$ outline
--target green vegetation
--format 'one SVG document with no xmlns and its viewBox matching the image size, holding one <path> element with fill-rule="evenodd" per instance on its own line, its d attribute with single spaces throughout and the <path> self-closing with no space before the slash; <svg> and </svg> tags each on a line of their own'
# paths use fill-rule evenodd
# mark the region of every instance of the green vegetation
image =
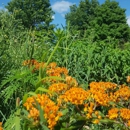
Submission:
<svg viewBox="0 0 130 130">
<path fill-rule="evenodd" d="M 66 19 L 67 23 L 69 23 L 72 28 L 72 32 L 73 34 L 76 30 L 77 31 L 80 33 L 81 37 L 89 35 L 92 31 L 94 34 L 94 40 L 99 41 L 97 40 L 102 41 L 100 40 L 108 41 L 108 39 L 112 39 L 118 42 L 122 43 L 122 42 L 124 43 L 128 41 L 129 41 L 130 37 L 129 28 L 126 21 L 125 10 L 125 9 L 120 8 L 119 3 L 115 1 L 107 0 L 101 5 L 100 6 L 97 0 L 82 0 L 77 8 L 76 4 L 70 7 L 70 11 L 67 15 L 66 13 Z"/>
<path fill-rule="evenodd" d="M 47 30 L 50 28 L 51 29 L 53 29 L 53 25 L 50 25 L 50 24 L 52 20 L 52 16 L 54 12 L 52 10 L 50 6 L 49 0 L 36 0 L 38 1 L 33 0 L 29 1 L 31 0 L 12 0 L 11 3 L 10 1 L 6 7 L 11 14 L 13 14 L 16 19 L 20 19 L 21 20 L 23 25 L 25 26 L 23 27 L 30 28 L 28 29 L 36 27 L 38 29 L 43 29 L 43 28 Z"/>
<path fill-rule="evenodd" d="M 78 7 L 74 5 L 70 7 L 70 13 L 66 14 L 67 26 L 63 29 L 54 29 L 54 25 L 51 25 L 52 17 L 53 13 L 48 0 L 28 1 L 30 0 L 12 0 L 7 6 L 8 11 L 0 10 L 0 69 L 0 122 L 2 122 L 4 130 L 46 130 L 50 129 L 59 130 L 70 130 L 85 129 L 99 130 L 103 129 L 110 130 L 130 130 L 130 114 L 123 114 L 130 112 L 130 83 L 130 29 L 126 23 L 125 9 L 120 9 L 118 2 L 107 0 L 101 6 L 97 0 L 89 0 L 81 1 Z M 126 83 L 126 78 L 128 75 L 127 81 Z M 0 130 L 2 129 L 0 123 Z M 45 99 L 42 102 L 41 99 Z M 106 89 L 103 88 L 105 85 Z"/>
</svg>

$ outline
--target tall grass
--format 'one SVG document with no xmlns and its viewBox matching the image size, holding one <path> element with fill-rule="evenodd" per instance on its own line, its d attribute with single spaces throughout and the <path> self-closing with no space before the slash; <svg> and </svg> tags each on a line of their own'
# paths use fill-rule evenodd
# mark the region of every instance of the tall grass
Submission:
<svg viewBox="0 0 130 130">
<path fill-rule="evenodd" d="M 129 48 L 125 48 L 123 49 L 118 46 L 118 44 L 116 45 L 115 43 L 111 44 L 109 43 L 107 44 L 103 42 L 89 42 L 89 39 L 85 41 L 83 40 L 77 40 L 79 39 L 71 41 L 70 39 L 67 43 L 66 41 L 62 42 L 62 43 L 58 49 L 56 55 L 53 57 L 58 57 L 54 60 L 60 65 L 65 66 L 69 69 L 69 73 L 78 80 L 79 83 L 89 83 L 92 81 L 108 81 L 115 82 L 120 84 L 125 82 L 126 76 L 130 74 L 130 66 L 129 68 L 130 61 L 130 57 Z M 129 42 L 127 46 L 129 46 L 130 45 Z"/>
</svg>

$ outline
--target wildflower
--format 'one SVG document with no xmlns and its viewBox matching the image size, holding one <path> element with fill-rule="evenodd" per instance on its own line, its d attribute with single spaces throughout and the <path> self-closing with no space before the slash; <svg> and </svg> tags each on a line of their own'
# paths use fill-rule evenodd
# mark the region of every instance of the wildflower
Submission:
<svg viewBox="0 0 130 130">
<path fill-rule="evenodd" d="M 89 113 L 86 114 L 87 119 L 93 118 L 91 117 L 93 116 Z"/>
<path fill-rule="evenodd" d="M 105 90 L 105 91 L 110 89 L 111 90 L 115 89 L 117 86 L 117 84 L 109 82 L 91 82 L 90 84 L 90 88 L 96 88 L 97 87 L 101 89 Z"/>
<path fill-rule="evenodd" d="M 102 118 L 99 114 L 97 118 L 100 119 Z"/>
<path fill-rule="evenodd" d="M 64 77 L 68 75 L 68 70 L 66 68 L 62 67 L 58 67 L 57 68 L 56 63 L 52 63 L 54 62 L 50 63 L 47 67 L 46 74 L 49 76 L 55 76 L 63 78 L 62 77 L 64 78 Z M 55 79 L 50 79 L 50 82 L 55 83 L 58 81 Z"/>
<path fill-rule="evenodd" d="M 0 130 L 3 130 L 2 126 L 2 122 L 0 122 Z"/>
<path fill-rule="evenodd" d="M 26 102 L 24 104 L 25 107 L 29 112 L 28 118 L 33 118 L 34 122 L 33 124 L 39 124 L 39 115 L 40 117 L 39 113 L 40 115 L 38 108 L 37 110 L 36 102 L 38 102 L 38 103 L 41 107 L 41 108 L 44 112 L 44 118 L 47 119 L 48 124 L 48 128 L 50 128 L 50 130 L 52 130 L 57 123 L 58 120 L 62 114 L 59 110 L 59 106 L 58 106 L 50 99 L 49 98 L 47 95 L 43 94 L 42 95 L 38 94 L 36 95 L 38 96 L 33 96 L 28 98 Z"/>
<path fill-rule="evenodd" d="M 119 112 L 118 108 L 113 108 L 109 110 L 108 113 L 107 117 L 109 117 L 109 119 L 114 119 L 118 117 L 118 112 Z"/>
<path fill-rule="evenodd" d="M 28 67 L 33 69 L 32 72 L 36 72 L 34 71 L 39 70 L 40 67 L 44 67 L 45 62 L 44 64 L 43 62 L 39 63 L 37 60 L 33 59 L 31 60 L 26 60 L 23 62 L 23 66 L 28 66 Z"/>
<path fill-rule="evenodd" d="M 111 90 L 112 90 L 116 88 L 118 86 L 116 84 L 109 82 L 91 82 L 90 85 L 90 89 L 91 97 L 96 101 L 97 105 L 105 106 L 109 106 L 109 102 L 114 100 L 115 102 L 115 98 L 112 97 L 114 97 L 112 92 L 111 94 L 110 91 Z"/>
<path fill-rule="evenodd" d="M 86 105 L 85 103 L 84 107 L 85 105 L 84 112 L 87 113 L 86 116 L 88 119 L 92 118 L 92 114 L 94 111 L 94 105 L 96 105 L 92 102 L 90 102 L 90 103 Z"/>
<path fill-rule="evenodd" d="M 30 66 L 38 64 L 38 61 L 34 59 L 30 59 L 32 60 L 26 60 L 23 62 L 23 66 L 25 66 L 29 65 Z"/>
<path fill-rule="evenodd" d="M 68 88 L 67 84 L 61 83 L 53 83 L 49 88 L 50 91 L 55 92 L 59 94 L 62 94 L 62 92 L 65 92 Z"/>
<path fill-rule="evenodd" d="M 66 68 L 62 67 L 63 68 L 59 67 L 55 67 L 57 68 L 51 68 L 47 69 L 47 72 L 46 72 L 49 76 L 53 76 L 62 77 L 62 75 L 67 75 L 68 74 L 68 70 Z"/>
<path fill-rule="evenodd" d="M 73 87 L 68 90 L 61 96 L 59 97 L 62 99 L 66 102 L 71 102 L 72 104 L 79 105 L 83 104 L 86 99 L 87 101 L 88 96 L 89 98 L 89 93 L 82 88 Z"/>
<path fill-rule="evenodd" d="M 123 109 L 120 109 L 120 117 L 122 117 L 122 119 L 126 120 L 130 120 L 130 109 L 125 108 L 121 108 Z"/>
<path fill-rule="evenodd" d="M 53 62 L 51 63 L 47 66 L 49 69 L 54 69 L 58 66 L 57 65 L 55 62 Z"/>
<path fill-rule="evenodd" d="M 99 119 L 97 119 L 93 120 L 93 122 L 94 124 L 98 124 L 100 122 Z"/>
<path fill-rule="evenodd" d="M 130 88 L 128 86 L 122 85 L 121 85 L 119 90 L 117 90 L 114 94 L 115 98 L 116 96 L 116 101 L 124 100 L 128 100 L 130 97 Z"/>
<path fill-rule="evenodd" d="M 73 78 L 70 76 L 66 76 L 66 80 L 65 78 L 67 84 L 69 85 L 67 86 L 73 87 L 77 87 L 78 85 L 77 81 Z"/>
<path fill-rule="evenodd" d="M 128 120 L 127 124 L 130 128 L 130 120 Z"/>
</svg>

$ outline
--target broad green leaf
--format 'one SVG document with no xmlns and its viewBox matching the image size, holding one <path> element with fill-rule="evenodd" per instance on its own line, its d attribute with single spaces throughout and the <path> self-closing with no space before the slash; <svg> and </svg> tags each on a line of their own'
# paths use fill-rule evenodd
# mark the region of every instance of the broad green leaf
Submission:
<svg viewBox="0 0 130 130">
<path fill-rule="evenodd" d="M 38 93 L 38 91 L 46 92 L 49 93 L 53 93 L 47 89 L 43 88 L 44 87 L 40 87 L 36 89 L 35 93 Z"/>
<path fill-rule="evenodd" d="M 36 93 L 31 91 L 27 93 L 29 94 L 27 95 L 36 96 Z"/>
</svg>

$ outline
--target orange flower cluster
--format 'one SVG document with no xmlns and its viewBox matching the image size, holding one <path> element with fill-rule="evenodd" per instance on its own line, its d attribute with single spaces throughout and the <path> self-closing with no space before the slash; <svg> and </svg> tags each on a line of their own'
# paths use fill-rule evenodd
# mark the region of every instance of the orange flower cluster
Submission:
<svg viewBox="0 0 130 130">
<path fill-rule="evenodd" d="M 53 62 L 46 66 L 45 63 L 39 63 L 38 61 L 34 60 L 27 60 L 23 65 L 33 66 L 35 71 L 36 70 L 37 70 L 41 67 L 46 67 L 46 75 L 49 76 L 55 76 L 61 78 L 63 78 L 62 82 L 54 78 L 50 79 L 49 78 L 44 80 L 43 83 L 49 81 L 49 83 L 51 83 L 49 87 L 49 90 L 57 94 L 57 106 L 50 98 L 55 99 L 55 97 L 53 98 L 52 95 L 49 97 L 49 95 L 42 94 L 42 95 L 38 94 L 37 96 L 29 97 L 24 105 L 29 112 L 28 118 L 33 118 L 34 122 L 34 126 L 39 124 L 39 111 L 36 106 L 36 101 L 39 104 L 44 112 L 44 117 L 47 121 L 48 125 L 48 128 L 52 130 L 57 123 L 57 122 L 62 115 L 62 114 L 59 110 L 60 107 L 62 109 L 66 107 L 68 102 L 75 105 L 77 109 L 83 109 L 83 105 L 84 107 L 84 111 L 80 113 L 87 117 L 86 118 L 91 120 L 94 124 L 98 124 L 100 121 L 101 117 L 98 111 L 96 111 L 96 107 L 99 106 L 103 106 L 110 107 L 111 101 L 113 104 L 112 103 L 113 108 L 108 111 L 108 115 L 106 117 L 113 120 L 114 119 L 122 118 L 122 120 L 128 125 L 126 126 L 130 126 L 130 110 L 126 108 L 119 109 L 114 106 L 115 103 L 119 103 L 121 101 L 128 101 L 130 98 L 130 89 L 129 87 L 124 85 L 118 86 L 117 84 L 109 82 L 91 82 L 89 86 L 90 86 L 90 90 L 84 90 L 83 88 L 79 87 L 77 81 L 72 77 L 68 75 L 68 71 L 66 68 L 62 67 L 58 67 L 56 63 L 54 62 Z"/>
<path fill-rule="evenodd" d="M 91 121 L 95 124 L 98 124 L 99 123 L 101 118 L 102 118 L 97 110 L 96 112 L 95 109 L 95 103 L 91 102 L 90 103 L 84 104 L 84 112 L 88 114 L 86 114 L 87 119 L 93 118 L 95 119 Z"/>
<path fill-rule="evenodd" d="M 76 105 L 80 105 L 84 104 L 84 101 L 88 99 L 89 95 L 89 92 L 85 91 L 83 88 L 73 87 L 71 88 L 64 93 L 64 94 L 59 97 L 59 98 L 64 100 L 66 102 L 71 102 L 71 103 Z"/>
<path fill-rule="evenodd" d="M 92 123 L 96 124 L 100 123 L 100 119 L 102 118 L 98 111 L 95 111 L 96 105 L 95 107 L 95 103 L 91 102 L 90 103 L 84 104 L 84 111 L 86 114 L 87 119 L 92 119 Z"/>
<path fill-rule="evenodd" d="M 107 90 L 110 89 L 116 88 L 115 87 L 116 85 L 112 83 L 108 82 L 94 82 L 90 83 L 90 89 L 91 97 L 96 101 L 97 105 L 107 106 L 110 104 L 108 104 L 110 100 L 109 99 L 109 95 L 107 94 Z"/>
<path fill-rule="evenodd" d="M 62 94 L 63 93 L 68 89 L 68 85 L 64 83 L 55 83 L 53 84 L 49 87 L 49 89 L 50 91 L 55 92 L 58 94 Z"/>
<path fill-rule="evenodd" d="M 91 102 L 88 104 L 84 104 L 84 112 L 86 113 L 87 112 L 86 116 L 88 119 L 92 118 L 92 114 L 94 111 L 94 104 L 95 103 Z"/>
<path fill-rule="evenodd" d="M 34 71 L 39 70 L 40 67 L 44 68 L 46 67 L 46 74 L 49 76 L 54 76 L 62 78 L 64 78 L 67 85 L 71 87 L 75 87 L 74 86 L 76 87 L 78 84 L 76 80 L 70 76 L 68 74 L 68 70 L 64 67 L 58 67 L 56 63 L 54 62 L 53 62 L 46 66 L 46 64 L 47 63 L 41 62 L 41 63 L 36 60 L 32 59 L 34 60 L 27 60 L 23 62 L 24 67 L 25 66 L 29 66 L 28 67 L 33 69 L 32 72 L 36 72 Z M 56 80 L 58 79 L 46 79 L 42 82 L 44 83 L 45 82 L 57 83 L 57 81 L 59 84 L 59 81 Z"/>
<path fill-rule="evenodd" d="M 30 60 L 26 60 L 23 62 L 23 66 L 28 66 L 28 67 L 33 69 L 32 72 L 36 72 L 34 71 L 39 70 L 40 67 L 44 67 L 45 65 L 44 61 L 43 63 L 42 61 L 41 63 L 34 59 Z"/>
<path fill-rule="evenodd" d="M 130 87 L 123 85 L 121 85 L 119 89 L 120 90 L 118 90 L 114 93 L 114 97 L 112 98 L 115 98 L 116 101 L 127 100 L 130 98 Z"/>
<path fill-rule="evenodd" d="M 122 119 L 126 120 L 130 120 L 130 109 L 125 108 L 121 108 L 123 109 L 120 109 L 120 117 L 122 117 Z"/>
<path fill-rule="evenodd" d="M 34 120 L 34 125 L 38 125 L 39 121 L 39 113 L 40 115 L 39 111 L 36 106 L 36 102 L 38 102 L 38 104 L 42 107 L 40 108 L 44 111 L 44 115 L 43 115 L 46 120 L 47 118 L 48 128 L 50 128 L 50 130 L 52 130 L 57 123 L 58 119 L 62 116 L 62 114 L 59 110 L 59 108 L 52 100 L 51 101 L 47 95 L 43 94 L 42 95 L 38 94 L 37 96 L 29 97 L 24 104 L 24 105 L 29 112 L 28 118 L 33 118 Z"/>
<path fill-rule="evenodd" d="M 118 108 L 113 108 L 109 110 L 108 113 L 107 117 L 109 117 L 109 119 L 116 119 L 118 116 L 118 112 L 119 112 Z"/>
<path fill-rule="evenodd" d="M 65 78 L 68 74 L 68 70 L 66 68 L 62 67 L 58 67 L 56 63 L 54 62 L 50 63 L 47 67 L 46 74 L 49 76 L 54 76 L 62 78 Z M 49 81 L 52 83 L 60 82 L 55 79 L 51 79 Z"/>
<path fill-rule="evenodd" d="M 126 122 L 129 127 L 130 125 L 130 109 L 124 108 L 118 109 L 120 108 L 113 108 L 109 110 L 108 113 L 107 117 L 110 119 L 114 119 L 121 118 L 125 121 L 123 122 Z"/>
<path fill-rule="evenodd" d="M 2 122 L 0 122 L 0 130 L 3 130 L 2 126 Z"/>
<path fill-rule="evenodd" d="M 105 90 L 105 91 L 110 89 L 111 90 L 116 89 L 117 85 L 117 84 L 109 82 L 91 82 L 90 84 L 90 88 L 93 89 L 98 88 L 104 90 Z"/>
<path fill-rule="evenodd" d="M 109 82 L 93 82 L 91 83 L 90 84 L 90 93 L 92 94 L 92 98 L 94 98 L 97 103 L 97 105 L 108 106 L 109 104 L 109 102 L 118 102 L 124 100 L 128 100 L 130 97 L 130 88 L 128 86 L 122 85 L 118 87 L 116 84 Z"/>
<path fill-rule="evenodd" d="M 50 63 L 47 67 L 47 72 L 46 73 L 50 76 L 55 76 L 62 77 L 63 74 L 65 76 L 68 75 L 68 70 L 66 68 L 62 67 L 57 67 L 57 64 L 54 62 Z"/>
<path fill-rule="evenodd" d="M 66 79 L 66 84 L 71 87 L 77 87 L 78 85 L 77 81 L 73 78 L 70 76 L 66 76 L 65 81 Z"/>
</svg>

